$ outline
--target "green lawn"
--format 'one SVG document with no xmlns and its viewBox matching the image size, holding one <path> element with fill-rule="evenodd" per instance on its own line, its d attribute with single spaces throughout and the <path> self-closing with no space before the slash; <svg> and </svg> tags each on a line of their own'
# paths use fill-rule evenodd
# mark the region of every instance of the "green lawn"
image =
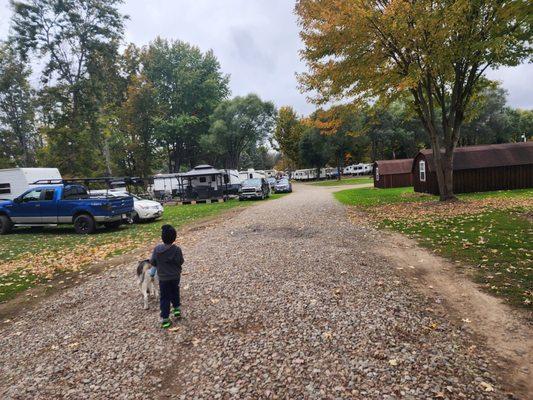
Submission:
<svg viewBox="0 0 533 400">
<path fill-rule="evenodd" d="M 422 245 L 450 259 L 466 263 L 468 271 L 474 279 L 490 292 L 503 297 L 510 303 L 530 308 L 533 301 L 533 242 L 532 203 L 533 189 L 466 194 L 458 196 L 462 201 L 444 206 L 438 203 L 435 196 L 415 194 L 411 188 L 377 189 L 365 188 L 344 191 L 335 193 L 336 198 L 344 204 L 354 205 L 366 210 L 378 227 L 396 230 L 416 239 Z"/>
<path fill-rule="evenodd" d="M 0 302 L 12 297 L 17 293 L 22 291 L 58 271 L 75 271 L 86 265 L 103 258 L 121 254 L 133 249 L 148 245 L 160 237 L 160 229 L 163 224 L 171 224 L 177 228 L 204 218 L 215 216 L 231 209 L 257 204 L 257 201 L 244 201 L 231 200 L 223 203 L 201 204 L 177 206 L 165 206 L 164 216 L 155 222 L 127 225 L 115 230 L 99 229 L 96 234 L 84 236 L 75 234 L 72 227 L 68 225 L 43 229 L 38 231 L 27 228 L 17 228 L 11 234 L 0 237 Z M 273 194 L 269 199 L 277 199 L 285 194 Z"/>
<path fill-rule="evenodd" d="M 354 178 L 344 178 L 339 181 L 340 180 L 329 180 L 312 183 L 312 185 L 317 186 L 332 186 L 351 185 L 362 184 L 373 183 L 373 178 L 369 177 L 358 177 Z"/>
</svg>

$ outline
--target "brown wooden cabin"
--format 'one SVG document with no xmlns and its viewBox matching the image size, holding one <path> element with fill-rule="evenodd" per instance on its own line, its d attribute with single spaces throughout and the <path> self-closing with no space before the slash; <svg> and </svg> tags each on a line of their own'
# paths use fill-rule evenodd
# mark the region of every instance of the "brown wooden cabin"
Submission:
<svg viewBox="0 0 533 400">
<path fill-rule="evenodd" d="M 374 187 L 381 188 L 407 187 L 412 186 L 412 171 L 413 159 L 399 159 L 397 160 L 381 160 L 374 162 L 373 174 L 374 182 Z"/>
<path fill-rule="evenodd" d="M 499 144 L 471 146 L 455 148 L 453 166 L 454 182 L 454 193 L 462 193 L 529 188 L 533 187 L 533 142 Z M 438 195 L 439 191 L 433 159 L 432 149 L 427 149 L 419 152 L 415 158 L 412 166 L 413 178 L 413 184 L 415 192 L 428 193 Z"/>
</svg>

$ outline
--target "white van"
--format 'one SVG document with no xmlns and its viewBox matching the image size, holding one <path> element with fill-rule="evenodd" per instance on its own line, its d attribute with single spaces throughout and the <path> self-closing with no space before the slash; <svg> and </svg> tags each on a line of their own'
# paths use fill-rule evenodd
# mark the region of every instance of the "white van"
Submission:
<svg viewBox="0 0 533 400">
<path fill-rule="evenodd" d="M 0 169 L 0 199 L 6 199 L 11 200 L 17 197 L 31 187 L 33 183 L 42 180 L 61 180 L 62 178 L 58 168 L 13 168 L 9 169 Z"/>
</svg>

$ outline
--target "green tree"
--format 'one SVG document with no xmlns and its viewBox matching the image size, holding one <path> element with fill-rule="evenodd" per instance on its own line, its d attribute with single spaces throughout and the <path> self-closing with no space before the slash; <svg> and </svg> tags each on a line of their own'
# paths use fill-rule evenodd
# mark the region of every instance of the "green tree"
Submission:
<svg viewBox="0 0 533 400">
<path fill-rule="evenodd" d="M 324 167 L 331 158 L 331 150 L 327 138 L 320 133 L 319 129 L 312 127 L 307 127 L 301 138 L 299 146 L 300 156 L 304 166 L 311 168 L 315 168 L 317 171 L 317 176 L 320 176 L 320 169 Z"/>
<path fill-rule="evenodd" d="M 244 151 L 262 144 L 272 132 L 275 123 L 276 111 L 273 102 L 264 102 L 256 94 L 250 94 L 244 97 L 236 97 L 230 100 L 223 101 L 215 110 L 211 118 L 211 125 L 208 136 L 205 140 L 211 150 L 220 156 L 225 167 L 231 169 L 238 169 Z"/>
<path fill-rule="evenodd" d="M 37 55 L 44 63 L 41 79 L 44 88 L 41 92 L 40 110 L 44 113 L 41 119 L 45 122 L 42 130 L 47 136 L 47 159 L 51 164 L 56 165 L 67 175 L 78 174 L 91 175 L 105 171 L 110 172 L 110 166 L 105 164 L 106 157 L 101 157 L 106 147 L 102 127 L 98 125 L 100 113 L 119 97 L 116 93 L 118 46 L 123 34 L 125 17 L 116 9 L 122 0 L 35 0 L 17 1 L 11 0 L 14 13 L 12 18 L 13 40 L 25 59 L 31 54 Z"/>
<path fill-rule="evenodd" d="M 298 0 L 296 8 L 302 29 L 301 36 L 305 45 L 302 55 L 307 61 L 309 72 L 300 77 L 304 89 L 318 91 L 317 102 L 323 103 L 333 99 L 352 98 L 360 102 L 378 99 L 385 101 L 393 100 L 408 93 L 412 99 L 412 104 L 425 129 L 432 147 L 441 200 L 454 199 L 453 186 L 453 152 L 461 136 L 461 128 L 470 111 L 472 97 L 480 88 L 480 81 L 486 68 L 507 65 L 517 65 L 531 55 L 532 26 L 531 21 L 531 3 L 518 0 L 489 0 L 481 2 L 475 0 L 407 1 L 374 0 L 364 1 L 341 0 Z"/>
<path fill-rule="evenodd" d="M 39 142 L 35 131 L 34 116 L 33 92 L 28 81 L 30 71 L 15 53 L 12 47 L 7 44 L 2 44 L 0 50 L 0 167 L 16 166 L 25 167 L 35 166 L 35 152 Z"/>
<path fill-rule="evenodd" d="M 305 127 L 291 106 L 280 107 L 276 122 L 276 127 L 274 132 L 272 141 L 273 147 L 282 153 L 288 162 L 292 167 L 294 169 L 300 165 L 299 150 L 299 144 Z"/>
<path fill-rule="evenodd" d="M 167 153 L 169 171 L 179 171 L 182 164 L 187 164 L 192 167 L 201 156 L 200 136 L 209 130 L 209 117 L 217 106 L 229 93 L 228 83 L 230 78 L 222 74 L 219 62 L 211 50 L 203 54 L 200 49 L 187 43 L 179 41 L 169 41 L 158 38 L 148 46 L 143 57 L 143 67 L 142 72 L 154 88 L 158 109 L 155 120 L 155 128 L 157 137 Z"/>
</svg>

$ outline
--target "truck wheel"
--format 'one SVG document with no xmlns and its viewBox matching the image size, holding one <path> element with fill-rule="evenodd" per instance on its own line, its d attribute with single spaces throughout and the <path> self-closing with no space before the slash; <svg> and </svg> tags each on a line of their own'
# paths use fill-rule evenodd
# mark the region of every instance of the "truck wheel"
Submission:
<svg viewBox="0 0 533 400">
<path fill-rule="evenodd" d="M 134 211 L 132 214 L 132 219 L 134 223 L 139 223 L 141 221 L 139 216 L 137 212 Z"/>
<path fill-rule="evenodd" d="M 107 229 L 117 229 L 121 226 L 122 222 L 123 221 L 116 221 L 107 223 L 104 224 Z"/>
<path fill-rule="evenodd" d="M 94 233 L 96 229 L 96 225 L 94 220 L 91 216 L 86 214 L 82 214 L 82 215 L 77 216 L 74 221 L 74 228 L 77 234 L 90 234 Z"/>
<path fill-rule="evenodd" d="M 8 234 L 12 229 L 13 228 L 13 224 L 9 217 L 8 217 L 4 215 L 0 215 L 0 235 Z"/>
</svg>

